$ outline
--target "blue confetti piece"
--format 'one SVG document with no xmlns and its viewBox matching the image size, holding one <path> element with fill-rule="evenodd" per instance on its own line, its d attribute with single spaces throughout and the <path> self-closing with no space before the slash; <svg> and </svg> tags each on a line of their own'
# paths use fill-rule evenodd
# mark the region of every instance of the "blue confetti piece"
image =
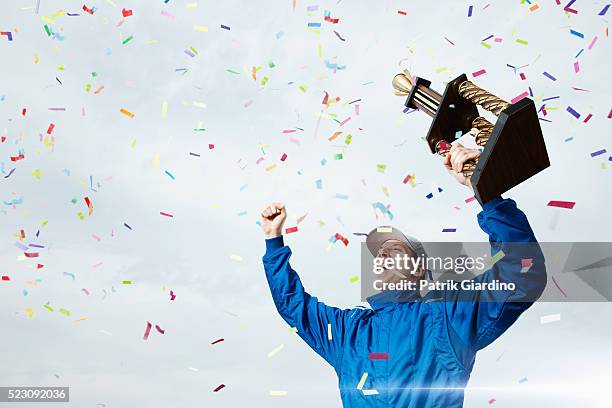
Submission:
<svg viewBox="0 0 612 408">
<path fill-rule="evenodd" d="M 275 35 L 277 40 L 283 37 L 284 36 L 284 32 L 282 31 L 278 32 Z"/>
<path fill-rule="evenodd" d="M 309 22 L 308 25 L 308 27 L 321 27 L 321 23 L 317 22 Z"/>
<path fill-rule="evenodd" d="M 322 179 L 319 179 L 315 181 L 316 188 L 320 190 L 322 189 Z"/>
<path fill-rule="evenodd" d="M 581 33 L 572 29 L 570 29 L 570 32 L 571 34 L 584 39 L 584 34 Z"/>
<path fill-rule="evenodd" d="M 581 115 L 571 107 L 569 105 L 566 110 L 571 114 L 577 119 L 579 119 Z"/>
<path fill-rule="evenodd" d="M 600 16 L 604 16 L 607 12 L 610 6 L 610 4 L 608 4 L 597 14 Z"/>
<path fill-rule="evenodd" d="M 126 223 L 123 224 L 123 225 L 130 230 L 132 230 L 132 227 Z"/>
<path fill-rule="evenodd" d="M 446 232 L 456 232 L 456 228 L 444 228 L 442 231 L 443 233 Z"/>
<path fill-rule="evenodd" d="M 335 197 L 338 199 L 347 200 L 348 200 L 349 196 L 344 194 L 338 193 L 337 192 Z"/>
<path fill-rule="evenodd" d="M 595 157 L 600 155 L 606 153 L 606 149 L 603 149 L 590 153 L 591 157 Z"/>
<path fill-rule="evenodd" d="M 433 193 L 429 193 L 427 196 L 426 194 L 426 198 L 429 199 L 433 198 Z"/>
<path fill-rule="evenodd" d="M 324 157 L 320 162 L 323 167 L 327 162 L 327 161 Z"/>
<path fill-rule="evenodd" d="M 222 29 L 229 30 L 227 31 L 231 30 L 229 26 L 222 25 L 220 26 Z"/>
</svg>

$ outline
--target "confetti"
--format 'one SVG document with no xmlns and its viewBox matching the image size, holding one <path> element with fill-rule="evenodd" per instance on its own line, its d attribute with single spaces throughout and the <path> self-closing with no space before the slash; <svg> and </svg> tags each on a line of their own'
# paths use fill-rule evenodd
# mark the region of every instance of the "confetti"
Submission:
<svg viewBox="0 0 612 408">
<path fill-rule="evenodd" d="M 575 202 L 561 201 L 549 201 L 547 205 L 547 206 L 556 207 L 560 208 L 573 209 L 576 203 Z"/>
<path fill-rule="evenodd" d="M 368 358 L 371 360 L 385 360 L 385 361 L 389 359 L 388 353 L 384 352 L 372 352 L 368 354 Z"/>
<path fill-rule="evenodd" d="M 226 387 L 225 384 L 221 384 L 212 390 L 214 391 L 212 392 L 217 392 Z"/>
</svg>

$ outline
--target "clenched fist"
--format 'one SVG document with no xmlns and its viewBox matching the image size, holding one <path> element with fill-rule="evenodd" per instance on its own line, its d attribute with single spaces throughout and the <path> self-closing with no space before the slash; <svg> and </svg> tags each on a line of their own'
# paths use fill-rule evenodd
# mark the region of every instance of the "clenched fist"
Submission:
<svg viewBox="0 0 612 408">
<path fill-rule="evenodd" d="M 269 205 L 262 211 L 261 218 L 262 228 L 267 239 L 274 238 L 282 235 L 282 228 L 287 216 L 284 204 L 276 202 Z"/>
<path fill-rule="evenodd" d="M 462 172 L 463 165 L 469 160 L 478 158 L 481 154 L 478 150 L 467 148 L 457 142 L 451 145 L 450 151 L 443 159 L 443 163 L 448 172 L 460 183 L 472 189 L 470 179 L 464 176 Z"/>
</svg>

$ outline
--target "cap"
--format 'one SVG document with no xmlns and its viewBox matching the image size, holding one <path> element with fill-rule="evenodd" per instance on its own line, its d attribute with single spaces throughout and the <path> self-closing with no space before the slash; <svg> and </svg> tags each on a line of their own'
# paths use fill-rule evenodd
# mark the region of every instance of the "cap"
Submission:
<svg viewBox="0 0 612 408">
<path fill-rule="evenodd" d="M 418 257 L 427 258 L 427 254 L 421 242 L 415 238 L 404 234 L 399 230 L 390 226 L 379 226 L 371 231 L 367 236 L 366 241 L 367 247 L 374 257 L 376 257 L 381 246 L 385 241 L 392 240 L 397 240 L 405 243 L 414 253 Z"/>
</svg>

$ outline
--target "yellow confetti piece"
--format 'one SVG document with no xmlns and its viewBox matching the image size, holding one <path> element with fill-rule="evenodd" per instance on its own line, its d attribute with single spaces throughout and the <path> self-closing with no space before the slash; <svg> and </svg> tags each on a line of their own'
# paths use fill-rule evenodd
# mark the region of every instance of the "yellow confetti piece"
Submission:
<svg viewBox="0 0 612 408">
<path fill-rule="evenodd" d="M 162 104 L 162 106 L 161 117 L 165 119 L 166 117 L 167 119 L 168 111 L 168 102 L 166 101 L 165 100 Z"/>
<path fill-rule="evenodd" d="M 69 315 L 70 317 L 70 311 L 66 309 L 62 308 L 60 308 L 59 310 L 59 314 L 60 313 L 68 317 Z"/>
<path fill-rule="evenodd" d="M 58 11 L 51 16 L 51 18 L 55 19 L 64 15 L 65 15 L 65 10 L 60 10 Z"/>
<path fill-rule="evenodd" d="M 41 220 L 40 224 L 43 228 L 44 227 L 48 224 L 48 220 L 47 219 L 42 219 L 44 220 Z"/>
<path fill-rule="evenodd" d="M 284 348 L 284 344 L 280 344 L 280 345 L 276 347 L 267 354 L 267 357 L 270 358 L 277 354 L 280 351 Z"/>
<path fill-rule="evenodd" d="M 198 7 L 198 3 L 195 3 L 191 2 L 186 4 L 186 8 L 196 8 Z"/>
<path fill-rule="evenodd" d="M 493 47 L 489 44 L 481 41 L 480 44 L 485 47 L 490 49 Z"/>
<path fill-rule="evenodd" d="M 232 254 L 230 257 L 232 260 L 240 262 L 243 260 L 243 257 L 238 255 Z"/>
<path fill-rule="evenodd" d="M 79 211 L 78 213 L 77 211 L 77 216 L 82 220 L 86 219 L 85 218 L 83 212 Z"/>
<path fill-rule="evenodd" d="M 135 114 L 123 108 L 120 108 L 120 113 L 121 113 L 129 117 L 130 118 L 134 118 Z"/>
<path fill-rule="evenodd" d="M 200 108 L 206 108 L 206 104 L 202 102 L 197 101 L 193 101 L 192 104 L 192 106 Z"/>
<path fill-rule="evenodd" d="M 26 315 L 26 316 L 28 319 L 32 319 L 34 316 L 35 312 L 36 311 L 32 308 L 29 307 L 25 309 Z"/>
<path fill-rule="evenodd" d="M 84 321 L 88 319 L 87 317 L 82 317 L 84 318 L 81 318 L 77 320 L 74 321 L 74 323 L 78 323 Z"/>
<path fill-rule="evenodd" d="M 524 40 L 518 39 L 516 39 L 516 42 L 520 44 L 527 45 L 528 45 L 528 42 Z"/>
<path fill-rule="evenodd" d="M 332 341 L 331 340 L 333 339 L 332 334 L 331 324 L 329 323 L 328 322 L 327 329 L 327 334 L 328 340 Z"/>
<path fill-rule="evenodd" d="M 270 165 L 265 168 L 265 171 L 270 171 L 277 167 L 277 164 L 275 163 L 271 165 Z"/>
<path fill-rule="evenodd" d="M 371 390 L 362 390 L 363 395 L 366 396 L 373 395 L 377 395 L 380 393 L 377 390 L 373 389 Z"/>
<path fill-rule="evenodd" d="M 152 163 L 154 168 L 158 168 L 160 164 L 160 155 L 158 154 L 156 154 L 153 159 Z"/>
<path fill-rule="evenodd" d="M 284 390 L 271 390 L 270 392 L 270 396 L 286 396 L 288 393 L 288 391 Z"/>
<path fill-rule="evenodd" d="M 304 94 L 307 90 L 307 85 L 303 84 L 299 86 L 299 88 Z"/>
<path fill-rule="evenodd" d="M 358 281 L 359 281 L 359 276 L 355 275 L 357 276 L 355 276 L 351 278 L 350 279 L 350 283 L 354 283 Z"/>
<path fill-rule="evenodd" d="M 365 383 L 368 376 L 368 373 L 366 372 L 364 372 L 357 386 L 358 391 L 359 390 L 363 390 L 362 389 Z"/>
<path fill-rule="evenodd" d="M 193 28 L 195 31 L 204 32 L 208 32 L 208 27 L 206 26 L 198 25 L 194 25 Z"/>
<path fill-rule="evenodd" d="M 322 44 L 318 43 L 320 44 L 317 44 L 317 51 L 319 58 L 322 58 L 323 56 L 323 51 Z"/>
<path fill-rule="evenodd" d="M 36 169 L 30 174 L 33 176 L 38 180 L 40 180 L 43 174 L 41 170 L 40 169 Z"/>
<path fill-rule="evenodd" d="M 288 329 L 288 331 L 293 333 L 297 333 L 298 331 L 297 327 L 292 327 Z"/>
<path fill-rule="evenodd" d="M 485 261 L 485 265 L 488 267 L 490 267 L 500 260 L 505 256 L 505 253 L 501 250 L 500 250 L 488 260 Z"/>
<path fill-rule="evenodd" d="M 444 72 L 448 70 L 448 68 L 446 65 L 445 67 L 441 67 L 437 69 L 436 70 L 437 74 L 438 73 Z"/>
<path fill-rule="evenodd" d="M 377 232 L 380 233 L 391 233 L 393 231 L 392 227 L 377 227 Z"/>
<path fill-rule="evenodd" d="M 136 145 L 137 141 L 138 140 L 134 139 L 133 140 L 131 144 L 131 148 L 134 149 Z"/>
<path fill-rule="evenodd" d="M 37 53 L 35 53 L 34 56 L 34 63 L 37 64 L 38 64 L 40 60 L 39 61 L 39 57 Z"/>
</svg>

